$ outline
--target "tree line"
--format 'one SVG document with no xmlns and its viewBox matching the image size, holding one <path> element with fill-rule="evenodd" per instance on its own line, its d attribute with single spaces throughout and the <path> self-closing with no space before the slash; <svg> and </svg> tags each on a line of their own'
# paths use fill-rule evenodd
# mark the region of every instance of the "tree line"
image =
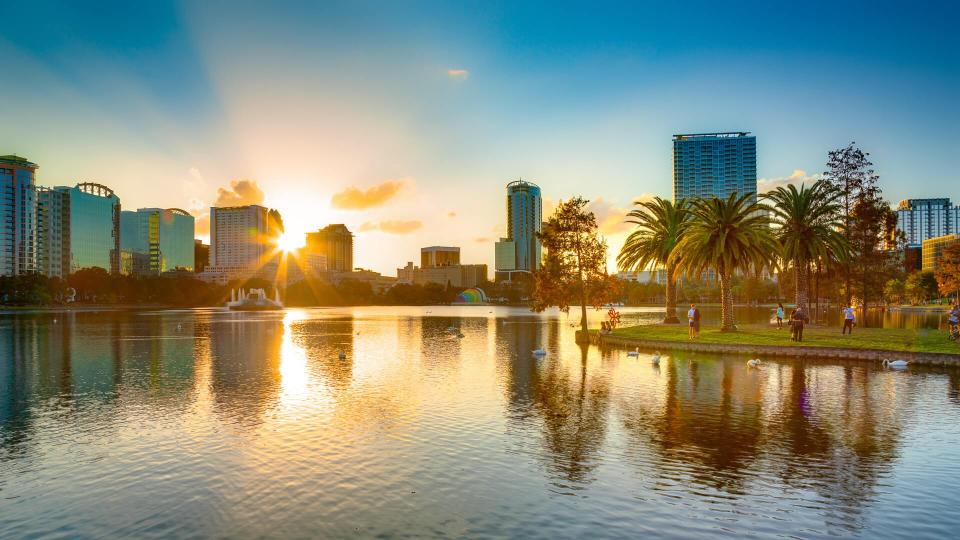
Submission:
<svg viewBox="0 0 960 540">
<path fill-rule="evenodd" d="M 936 274 L 917 272 L 908 275 L 903 260 L 905 238 L 897 229 L 897 216 L 884 197 L 868 154 L 853 144 L 829 152 L 823 177 L 809 184 L 780 186 L 766 194 L 732 193 L 724 198 L 637 201 L 626 221 L 635 227 L 616 256 L 620 271 L 637 271 L 663 267 L 666 277 L 662 298 L 666 306 L 665 323 L 677 323 L 678 282 L 684 277 L 684 297 L 707 297 L 721 301 L 721 330 L 736 331 L 733 301 L 761 302 L 772 297 L 783 299 L 789 286 L 795 306 L 808 308 L 812 297 L 818 308 L 821 298 L 859 307 L 863 316 L 868 306 L 887 302 L 894 298 L 925 299 L 936 293 L 951 294 L 960 291 L 960 245 L 945 250 L 944 261 Z M 572 303 L 581 305 L 581 326 L 586 331 L 586 305 L 598 306 L 624 296 L 631 301 L 639 296 L 648 299 L 659 292 L 649 285 L 615 284 L 606 273 L 606 243 L 598 234 L 595 216 L 586 210 L 587 201 L 579 197 L 561 203 L 545 224 L 540 237 L 547 253 L 543 267 L 535 277 L 534 310 L 541 310 L 552 305 L 567 310 Z"/>
</svg>

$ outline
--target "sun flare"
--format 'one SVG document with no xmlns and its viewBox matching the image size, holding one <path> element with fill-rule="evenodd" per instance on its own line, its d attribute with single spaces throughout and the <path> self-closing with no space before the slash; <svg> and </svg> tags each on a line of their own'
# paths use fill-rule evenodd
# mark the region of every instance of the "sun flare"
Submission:
<svg viewBox="0 0 960 540">
<path fill-rule="evenodd" d="M 303 234 L 299 235 L 289 233 L 285 233 L 280 235 L 277 241 L 277 247 L 284 252 L 292 252 L 304 246 Z"/>
</svg>

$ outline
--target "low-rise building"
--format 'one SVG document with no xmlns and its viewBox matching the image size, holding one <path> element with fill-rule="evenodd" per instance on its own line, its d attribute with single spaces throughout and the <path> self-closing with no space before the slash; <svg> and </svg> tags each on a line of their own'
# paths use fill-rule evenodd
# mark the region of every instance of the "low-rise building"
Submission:
<svg viewBox="0 0 960 540">
<path fill-rule="evenodd" d="M 960 234 L 951 234 L 927 239 L 922 242 L 922 271 L 936 271 L 942 259 L 942 255 L 944 250 L 953 245 L 960 243 Z"/>
</svg>

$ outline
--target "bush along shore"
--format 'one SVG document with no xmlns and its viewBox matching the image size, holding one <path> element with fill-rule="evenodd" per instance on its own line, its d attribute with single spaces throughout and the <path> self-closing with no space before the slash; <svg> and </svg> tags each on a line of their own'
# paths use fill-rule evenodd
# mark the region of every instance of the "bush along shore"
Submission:
<svg viewBox="0 0 960 540">
<path fill-rule="evenodd" d="M 852 335 L 841 335 L 839 327 L 805 326 L 802 343 L 791 341 L 789 329 L 785 326 L 781 331 L 770 325 L 740 325 L 737 332 L 723 332 L 714 328 L 704 328 L 697 339 L 689 339 L 686 325 L 664 325 L 658 324 L 620 328 L 605 336 L 591 330 L 589 337 L 591 342 L 600 345 L 633 348 L 725 353 L 737 353 L 747 355 L 873 360 L 904 359 L 916 364 L 960 366 L 960 344 L 950 341 L 946 331 L 930 329 L 857 328 Z"/>
</svg>

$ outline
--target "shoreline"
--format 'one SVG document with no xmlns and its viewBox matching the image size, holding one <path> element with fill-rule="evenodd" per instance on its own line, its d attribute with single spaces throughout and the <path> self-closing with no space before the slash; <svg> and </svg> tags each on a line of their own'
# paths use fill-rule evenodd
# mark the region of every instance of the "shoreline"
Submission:
<svg viewBox="0 0 960 540">
<path fill-rule="evenodd" d="M 595 330 L 589 331 L 589 342 L 599 346 L 651 350 L 676 350 L 705 353 L 735 354 L 768 357 L 843 359 L 874 361 L 889 359 L 903 359 L 917 365 L 926 365 L 960 367 L 960 345 L 948 341 L 944 331 L 868 328 L 857 328 L 855 337 L 841 337 L 837 328 L 807 326 L 804 331 L 805 342 L 790 342 L 787 330 L 778 331 L 775 327 L 762 325 L 741 325 L 742 330 L 735 333 L 721 333 L 718 328 L 704 329 L 699 340 L 691 340 L 686 336 L 686 325 L 657 325 L 624 327 L 604 336 Z M 838 341 L 851 340 L 846 346 Z M 582 339 L 582 333 L 577 331 L 578 339 Z"/>
</svg>

